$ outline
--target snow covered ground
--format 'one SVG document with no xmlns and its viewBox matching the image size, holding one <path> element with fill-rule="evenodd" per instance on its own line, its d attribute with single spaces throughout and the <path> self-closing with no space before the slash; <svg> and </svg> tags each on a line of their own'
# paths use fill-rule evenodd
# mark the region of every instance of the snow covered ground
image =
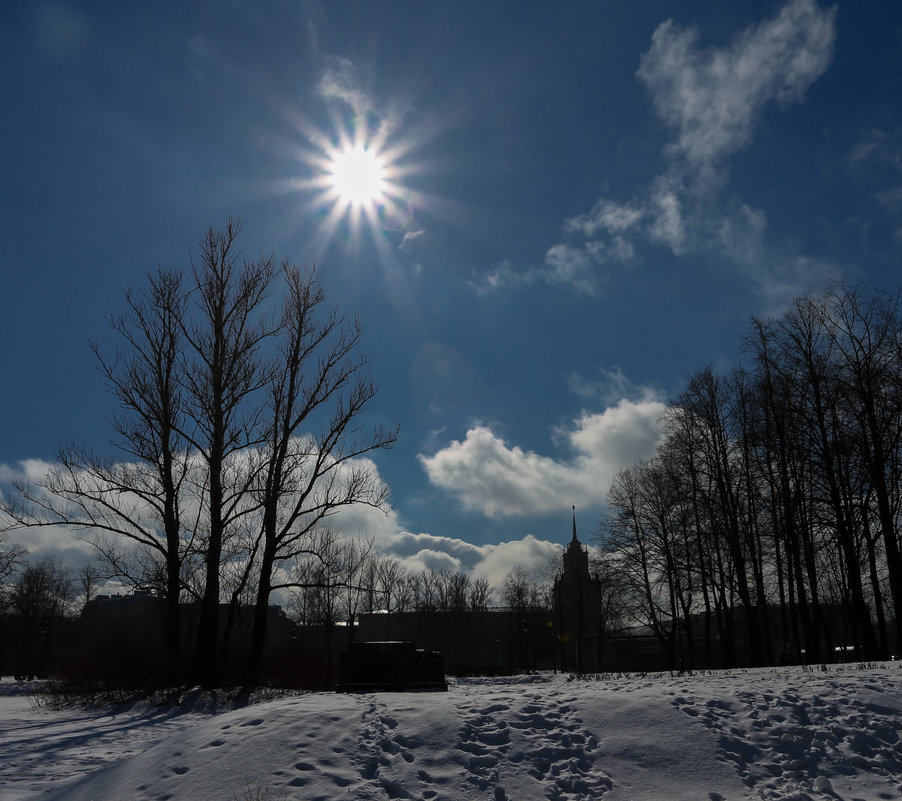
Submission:
<svg viewBox="0 0 902 801">
<path fill-rule="evenodd" d="M 902 798 L 902 670 L 899 662 L 864 666 L 828 666 L 827 670 L 788 668 L 708 673 L 680 677 L 658 674 L 587 681 L 547 674 L 509 679 L 459 679 L 444 693 L 309 694 L 273 700 L 217 714 L 192 706 L 188 711 L 133 710 L 108 713 L 38 709 L 12 683 L 0 683 L 0 801 L 40 798 L 56 801 L 278 801 L 292 799 L 395 799 L 516 801 L 598 799 L 606 801 L 764 799 L 871 801 Z"/>
</svg>

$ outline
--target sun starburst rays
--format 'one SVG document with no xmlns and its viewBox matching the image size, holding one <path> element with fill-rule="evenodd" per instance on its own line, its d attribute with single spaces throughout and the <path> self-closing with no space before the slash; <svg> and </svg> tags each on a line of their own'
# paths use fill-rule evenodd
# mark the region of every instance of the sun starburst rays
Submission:
<svg viewBox="0 0 902 801">
<path fill-rule="evenodd" d="M 270 184 L 270 191 L 300 200 L 286 216 L 286 225 L 302 226 L 306 230 L 304 251 L 321 255 L 336 248 L 348 254 L 374 246 L 376 258 L 387 268 L 397 263 L 409 230 L 422 228 L 422 222 L 417 220 L 416 211 L 432 204 L 432 196 L 416 186 L 425 168 L 417 154 L 434 133 L 417 129 L 401 131 L 399 126 L 384 124 L 357 116 L 351 119 L 336 113 L 332 115 L 331 124 L 322 126 L 300 117 L 290 120 L 295 133 L 294 141 L 285 145 L 296 168 L 280 181 Z"/>
</svg>

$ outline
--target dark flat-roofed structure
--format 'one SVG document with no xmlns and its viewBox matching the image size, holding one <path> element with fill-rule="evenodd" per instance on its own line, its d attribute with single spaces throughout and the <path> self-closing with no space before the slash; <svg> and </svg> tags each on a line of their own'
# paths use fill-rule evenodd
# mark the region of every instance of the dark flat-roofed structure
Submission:
<svg viewBox="0 0 902 801">
<path fill-rule="evenodd" d="M 335 690 L 340 692 L 435 690 L 448 690 L 444 672 L 444 658 L 440 652 L 417 649 L 414 642 L 398 641 L 375 641 L 371 642 L 353 642 L 348 644 L 348 649 L 339 655 L 339 680 Z"/>
</svg>

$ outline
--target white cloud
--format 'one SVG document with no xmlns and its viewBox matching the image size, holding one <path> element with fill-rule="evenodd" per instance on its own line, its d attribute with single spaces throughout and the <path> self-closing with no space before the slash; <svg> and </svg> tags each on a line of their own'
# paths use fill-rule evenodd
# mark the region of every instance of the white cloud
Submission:
<svg viewBox="0 0 902 801">
<path fill-rule="evenodd" d="M 93 554 L 93 548 L 80 537 L 78 532 L 73 528 L 57 525 L 49 525 L 40 527 L 14 528 L 8 532 L 6 541 L 22 547 L 35 559 L 50 555 L 57 555 L 64 565 L 75 569 L 90 561 Z M 34 481 L 43 477 L 51 467 L 51 463 L 36 459 L 20 461 L 14 465 L 0 463 L 0 500 L 14 500 L 17 493 L 15 485 Z M 11 523 L 0 516 L 0 525 L 6 526 Z"/>
<path fill-rule="evenodd" d="M 485 577 L 496 590 L 500 590 L 507 575 L 518 566 L 530 575 L 540 575 L 547 571 L 548 566 L 560 558 L 563 544 L 569 537 L 569 529 L 562 525 L 560 542 L 551 542 L 527 533 L 522 538 L 494 544 L 475 545 L 459 539 L 399 531 L 393 535 L 377 542 L 375 547 L 380 554 L 398 558 L 404 567 L 413 571 L 425 569 L 460 571 L 468 572 L 475 577 Z"/>
<path fill-rule="evenodd" d="M 587 246 L 575 247 L 565 244 L 559 244 L 551 247 L 546 254 L 545 261 L 550 269 L 547 274 L 547 280 L 553 283 L 561 283 L 570 285 L 579 290 L 591 293 L 595 291 L 598 279 L 595 273 L 594 265 L 599 261 L 598 250 Z"/>
<path fill-rule="evenodd" d="M 887 131 L 880 129 L 872 129 L 865 134 L 852 150 L 847 158 L 851 166 L 861 168 L 866 167 L 874 169 L 881 174 L 893 178 L 902 171 L 902 131 L 898 130 Z"/>
<path fill-rule="evenodd" d="M 630 204 L 620 204 L 605 198 L 600 198 L 588 214 L 580 215 L 565 221 L 564 228 L 569 233 L 577 232 L 589 237 L 593 236 L 600 231 L 611 233 L 620 233 L 633 230 L 639 225 L 645 213 L 643 208 Z"/>
<path fill-rule="evenodd" d="M 561 545 L 543 540 L 526 533 L 522 539 L 496 544 L 477 545 L 460 539 L 407 531 L 393 508 L 378 509 L 365 505 L 355 505 L 341 509 L 327 522 L 336 532 L 372 542 L 374 553 L 399 559 L 406 568 L 412 571 L 428 569 L 462 571 L 486 577 L 494 587 L 500 588 L 507 574 L 517 566 L 530 573 L 539 571 L 560 555 Z M 91 533 L 62 526 L 49 526 L 12 531 L 9 541 L 25 548 L 31 557 L 38 558 L 48 555 L 56 555 L 63 565 L 74 571 L 94 558 L 95 550 L 84 538 Z M 15 491 L 11 483 L 28 477 L 32 481 L 41 479 L 53 467 L 52 463 L 31 460 L 13 465 L 0 463 L 0 491 L 10 497 Z M 287 603 L 286 597 L 279 595 L 280 602 Z M 566 532 L 562 531 L 561 542 L 565 541 Z"/>
<path fill-rule="evenodd" d="M 600 484 L 606 493 L 615 474 L 622 469 L 652 455 L 661 439 L 661 420 L 667 407 L 661 401 L 649 400 L 637 402 L 623 400 L 601 413 L 584 412 L 576 421 L 573 428 L 557 432 L 567 438 L 571 445 L 580 455 L 577 464 L 590 479 L 593 496 L 598 492 Z"/>
<path fill-rule="evenodd" d="M 507 575 L 518 566 L 529 575 L 543 577 L 547 572 L 548 567 L 554 565 L 560 558 L 563 545 L 538 539 L 529 533 L 521 539 L 482 547 L 483 557 L 473 570 L 474 577 L 485 577 L 494 588 L 500 590 Z M 564 540 L 569 532 L 563 529 L 561 539 Z M 494 602 L 499 603 L 501 598 L 496 597 Z"/>
<path fill-rule="evenodd" d="M 807 293 L 813 286 L 822 286 L 832 280 L 836 281 L 842 278 L 843 272 L 840 266 L 831 262 L 804 256 L 797 256 L 771 260 L 765 265 L 756 265 L 755 274 L 764 307 L 763 312 L 769 315 L 778 316 L 784 313 L 791 300 Z"/>
<path fill-rule="evenodd" d="M 367 134 L 370 139 L 378 138 L 384 140 L 397 126 L 397 121 L 393 115 L 378 107 L 376 101 L 365 88 L 363 76 L 352 61 L 343 57 L 331 56 L 326 58 L 326 64 L 317 87 L 320 96 L 327 100 L 343 103 L 353 111 L 356 117 L 355 125 L 367 124 L 368 128 Z"/>
<path fill-rule="evenodd" d="M 401 242 L 398 247 L 399 250 L 406 251 L 410 250 L 414 242 L 427 232 L 423 229 L 418 229 L 416 230 L 409 230 L 405 232 Z"/>
<path fill-rule="evenodd" d="M 505 260 L 493 266 L 487 274 L 474 277 L 468 284 L 479 294 L 484 294 L 508 287 L 521 285 L 525 283 L 531 283 L 534 277 L 531 273 L 518 271 L 510 261 Z"/>
<path fill-rule="evenodd" d="M 575 371 L 568 376 L 567 381 L 569 391 L 577 396 L 596 399 L 608 406 L 616 405 L 623 399 L 638 401 L 652 401 L 661 399 L 662 393 L 651 387 L 637 384 L 629 379 L 619 366 L 614 365 L 609 368 L 598 366 L 594 368 L 596 374 L 588 377 Z"/>
<path fill-rule="evenodd" d="M 461 561 L 448 553 L 443 551 L 425 548 L 412 555 L 401 559 L 401 564 L 409 571 L 414 573 L 428 571 L 443 572 L 441 571 L 458 572 L 462 570 Z"/>
<path fill-rule="evenodd" d="M 525 270 L 518 270 L 509 262 L 501 262 L 486 274 L 473 279 L 470 284 L 478 293 L 483 294 L 503 288 L 542 282 L 567 285 L 587 294 L 594 294 L 598 289 L 602 279 L 595 267 L 609 261 L 627 261 L 633 256 L 633 245 L 625 238 L 616 234 L 606 242 L 592 241 L 576 246 L 565 244 L 554 245 L 546 253 L 543 265 Z"/>
<path fill-rule="evenodd" d="M 876 129 L 867 133 L 852 150 L 848 158 L 849 165 L 855 178 L 860 181 L 864 180 L 868 182 L 870 192 L 885 213 L 890 216 L 896 229 L 894 233 L 897 238 L 902 238 L 902 227 L 897 227 L 902 217 L 902 185 L 898 182 L 902 171 L 902 131 L 898 130 L 887 131 Z"/>
<path fill-rule="evenodd" d="M 732 265 L 754 282 L 759 295 L 762 313 L 780 316 L 793 299 L 807 293 L 813 288 L 841 278 L 843 269 L 833 262 L 800 255 L 787 255 L 770 252 L 765 241 L 767 222 L 764 212 L 741 203 L 737 208 L 724 212 L 719 219 L 712 221 L 710 228 L 710 240 L 717 243 Z"/>
<path fill-rule="evenodd" d="M 680 189 L 673 185 L 672 181 L 663 178 L 656 181 L 649 200 L 650 208 L 648 234 L 651 239 L 668 246 L 675 255 L 681 255 L 686 252 L 688 233 L 683 208 L 683 200 Z"/>
<path fill-rule="evenodd" d="M 465 507 L 495 517 L 525 517 L 559 511 L 573 502 L 584 509 L 599 505 L 614 474 L 623 467 L 652 454 L 660 438 L 658 423 L 665 407 L 652 393 L 630 384 L 617 370 L 602 373 L 603 379 L 636 397 L 631 400 L 623 399 L 600 412 L 583 412 L 569 425 L 554 429 L 554 440 L 571 455 L 562 461 L 507 445 L 487 427 L 474 427 L 463 440 L 441 447 L 431 456 L 419 456 L 433 483 L 457 496 Z M 562 524 L 560 542 L 550 542 L 525 532 L 521 538 L 500 543 L 478 545 L 461 539 L 407 531 L 396 510 L 389 505 L 382 510 L 361 504 L 341 508 L 327 523 L 338 532 L 372 542 L 375 553 L 399 558 L 407 569 L 462 570 L 488 579 L 493 586 L 500 589 L 506 575 L 517 566 L 532 574 L 543 572 L 559 556 L 562 544 L 569 538 L 569 529 Z M 73 569 L 88 561 L 93 552 L 86 539 L 91 533 L 59 526 L 23 530 L 16 539 L 34 555 L 56 554 Z M 53 463 L 33 459 L 14 465 L 0 464 L 0 490 L 9 497 L 15 481 L 39 481 L 55 468 Z M 381 480 L 375 464 L 367 461 L 375 481 Z"/>
<path fill-rule="evenodd" d="M 327 57 L 327 65 L 322 74 L 317 88 L 320 95 L 326 99 L 337 100 L 347 105 L 358 115 L 362 115 L 371 110 L 373 105 L 368 95 L 360 88 L 360 78 L 353 64 L 349 59 L 340 57 Z"/>
<path fill-rule="evenodd" d="M 432 483 L 456 495 L 466 509 L 481 512 L 491 517 L 526 516 L 544 513 L 562 504 L 562 498 L 572 498 L 577 493 L 582 497 L 582 489 L 575 486 L 579 477 L 572 468 L 546 457 L 514 447 L 509 447 L 487 427 L 477 426 L 468 431 L 463 441 L 454 441 L 432 456 L 421 455 L 420 459 Z"/>
<path fill-rule="evenodd" d="M 649 50 L 642 55 L 636 75 L 649 92 L 655 111 L 674 133 L 664 150 L 666 168 L 629 202 L 599 197 L 590 212 L 567 219 L 562 227 L 569 240 L 549 247 L 543 269 L 526 271 L 529 279 L 568 284 L 580 292 L 596 291 L 600 264 L 632 261 L 640 241 L 668 248 L 676 257 L 706 250 L 744 270 L 766 299 L 774 293 L 774 281 L 763 267 L 760 273 L 745 268 L 754 234 L 762 261 L 789 263 L 794 260 L 763 252 L 763 213 L 736 202 L 724 204 L 716 197 L 726 182 L 728 158 L 751 142 L 759 118 L 770 104 L 781 108 L 803 101 L 807 90 L 829 66 L 834 51 L 836 8 L 820 8 L 813 0 L 790 0 L 775 17 L 742 30 L 726 47 L 703 47 L 698 30 L 667 20 L 655 30 Z M 823 282 L 830 271 L 796 270 L 790 283 L 805 291 Z M 882 142 L 872 137 L 852 155 L 861 161 Z M 725 206 L 742 205 L 746 219 L 733 219 L 721 210 Z M 734 247 L 742 224 L 745 243 L 737 255 Z M 813 284 L 802 284 L 802 277 L 809 277 Z"/>
<path fill-rule="evenodd" d="M 660 401 L 648 399 L 639 401 L 623 400 L 599 413 L 584 412 L 568 427 L 559 427 L 554 432 L 556 440 L 564 444 L 573 455 L 568 459 L 559 460 L 507 444 L 486 426 L 475 426 L 468 431 L 463 441 L 454 441 L 430 456 L 420 455 L 420 460 L 431 482 L 456 496 L 465 509 L 481 512 L 491 517 L 519 517 L 548 513 L 570 502 L 582 506 L 595 506 L 599 504 L 617 471 L 654 453 L 660 438 L 660 420 L 666 408 Z"/>
<path fill-rule="evenodd" d="M 643 55 L 637 75 L 650 91 L 656 111 L 678 134 L 668 147 L 668 154 L 709 178 L 723 159 L 749 143 L 756 120 L 765 106 L 772 102 L 782 106 L 801 101 L 807 89 L 826 69 L 833 55 L 836 8 L 822 10 L 811 0 L 792 0 L 774 18 L 742 31 L 728 47 L 703 49 L 699 45 L 699 34 L 695 28 L 683 29 L 671 20 L 660 25 L 653 35 L 651 48 Z"/>
<path fill-rule="evenodd" d="M 723 251 L 729 253 L 734 261 L 751 265 L 761 263 L 764 250 L 764 236 L 767 225 L 766 214 L 743 203 L 734 213 L 725 215 L 715 223 L 716 236 Z"/>
</svg>

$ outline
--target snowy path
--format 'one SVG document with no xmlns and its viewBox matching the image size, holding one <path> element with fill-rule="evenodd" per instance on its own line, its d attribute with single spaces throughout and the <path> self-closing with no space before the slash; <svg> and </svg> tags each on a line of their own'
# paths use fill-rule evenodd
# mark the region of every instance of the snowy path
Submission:
<svg viewBox="0 0 902 801">
<path fill-rule="evenodd" d="M 731 799 L 880 801 L 902 797 L 902 669 L 895 663 L 861 669 L 739 671 L 682 677 L 654 676 L 577 682 L 547 675 L 507 680 L 458 680 L 447 693 L 315 694 L 286 698 L 220 714 L 89 716 L 32 709 L 25 698 L 1 698 L 0 749 L 0 801 L 40 798 L 56 801 L 264 801 L 358 799 L 529 801 L 659 801 L 666 798 L 717 801 Z"/>
</svg>

